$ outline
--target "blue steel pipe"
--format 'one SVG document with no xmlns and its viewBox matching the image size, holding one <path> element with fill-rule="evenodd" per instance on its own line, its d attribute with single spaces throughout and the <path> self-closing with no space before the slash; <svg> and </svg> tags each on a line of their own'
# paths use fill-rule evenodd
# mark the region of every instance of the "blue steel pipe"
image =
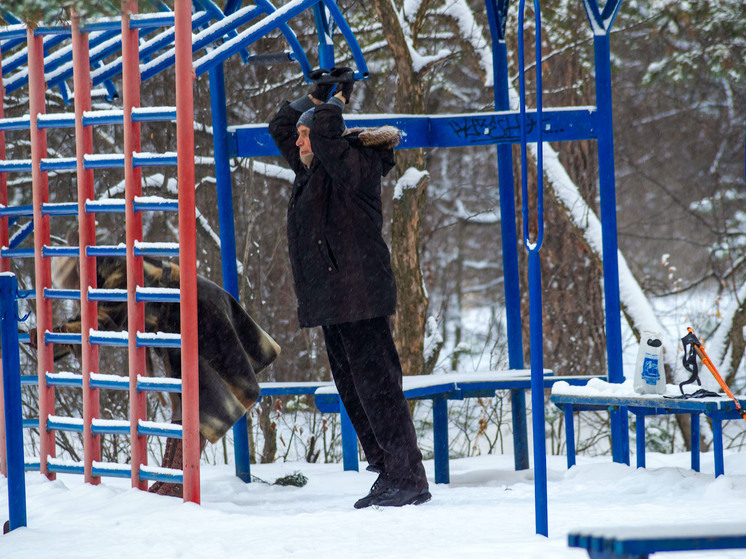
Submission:
<svg viewBox="0 0 746 559">
<path fill-rule="evenodd" d="M 518 44 L 521 123 L 521 160 L 522 182 L 523 226 L 524 243 L 528 252 L 529 274 L 531 385 L 533 428 L 533 439 L 536 533 L 548 536 L 547 480 L 543 372 L 543 344 L 541 268 L 540 251 L 543 240 L 543 151 L 542 126 L 538 126 L 537 151 L 537 227 L 536 238 L 532 241 L 529 234 L 528 181 L 527 157 L 524 43 L 524 22 L 525 0 L 521 0 L 519 7 L 519 39 Z M 541 18 L 538 0 L 533 0 L 535 16 L 536 100 L 537 122 L 542 121 L 541 30 Z"/>
</svg>

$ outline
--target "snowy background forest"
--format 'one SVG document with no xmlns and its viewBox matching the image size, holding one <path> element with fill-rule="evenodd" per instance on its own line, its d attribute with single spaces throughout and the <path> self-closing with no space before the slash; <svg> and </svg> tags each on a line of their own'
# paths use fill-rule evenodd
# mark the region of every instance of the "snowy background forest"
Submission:
<svg viewBox="0 0 746 559">
<path fill-rule="evenodd" d="M 640 330 L 659 330 L 664 336 L 669 381 L 683 380 L 679 339 L 693 325 L 733 391 L 746 392 L 746 210 L 744 123 L 746 107 L 746 5 L 741 1 L 625 0 L 611 33 L 618 222 L 626 364 L 631 370 Z M 407 375 L 507 368 L 498 192 L 495 147 L 398 151 L 398 164 L 384 185 L 385 222 L 395 261 L 400 296 L 412 297 L 418 313 L 398 317 L 397 337 Z M 371 79 L 357 84 L 347 113 L 457 113 L 493 110 L 491 45 L 484 5 L 480 0 L 339 0 L 339 5 L 362 46 L 371 71 Z M 604 374 L 606 367 L 601 262 L 591 225 L 598 216 L 598 169 L 595 143 L 548 144 L 562 167 L 545 177 L 545 240 L 542 256 L 544 287 L 544 365 L 559 374 Z M 285 236 L 285 211 L 293 176 L 279 158 L 234 159 L 232 172 L 241 303 L 284 349 L 261 381 L 330 380 L 320 330 L 299 330 Z M 311 400 L 266 397 L 249 413 L 252 455 L 257 463 L 339 462 L 341 455 L 337 418 L 316 414 Z M 542 2 L 544 107 L 595 105 L 592 33 L 580 0 Z M 225 63 L 229 125 L 267 122 L 283 99 L 292 100 L 308 91 L 297 66 L 246 66 L 236 56 Z M 199 271 L 220 285 L 221 272 L 208 79 L 204 76 L 195 82 L 195 121 Z M 451 406 L 452 457 L 511 453 L 509 397 L 500 395 Z M 650 420 L 652 450 L 674 454 L 690 447 L 687 429 L 672 418 Z M 578 451 L 588 458 L 608 451 L 608 416 L 587 414 Z M 172 72 L 165 72 L 142 84 L 142 105 L 172 105 Z M 176 143 L 174 126 L 142 124 L 143 151 L 170 151 Z M 144 194 L 173 198 L 177 188 L 174 171 L 146 173 Z M 177 241 L 178 231 L 175 215 L 146 220 L 146 240 Z M 75 200 L 75 174 L 49 173 L 51 202 Z M 96 172 L 97 193 L 103 198 L 122 197 L 124 176 L 118 170 Z M 510 6 L 507 39 L 513 88 L 517 89 L 517 1 Z M 121 128 L 95 127 L 94 152 L 121 150 Z M 549 452 L 563 454 L 562 416 L 547 405 Z M 30 176 L 11 175 L 7 184 L 13 205 L 31 204 Z M 315 53 L 315 30 L 310 11 L 290 22 L 308 52 Z M 107 418 L 126 418 L 127 402 L 119 393 L 102 392 L 102 414 Z M 101 372 L 126 373 L 126 359 L 122 349 L 101 348 Z M 49 131 L 49 156 L 73 156 L 72 132 Z M 126 440 L 103 436 L 103 460 L 127 462 Z M 5 97 L 5 117 L 21 116 L 29 109 L 26 88 Z M 125 239 L 118 218 L 100 215 L 98 229 L 112 245 Z M 27 134 L 8 132 L 8 158 L 27 159 L 30 147 Z M 204 462 L 218 465 L 232 462 L 229 440 L 207 447 Z M 79 392 L 59 389 L 58 414 L 80 415 Z M 418 403 L 416 412 L 426 458 L 431 457 L 428 403 Z M 60 455 L 80 460 L 80 446 L 73 435 L 59 432 Z M 256 54 L 285 50 L 284 40 L 276 33 L 255 43 Z M 16 260 L 13 265 L 23 288 L 33 286 L 33 262 Z M 424 172 L 415 187 L 397 191 L 397 182 L 410 167 Z M 57 90 L 47 93 L 47 113 L 71 111 Z M 744 431 L 740 425 L 728 429 L 726 447 L 741 449 Z M 63 245 L 73 221 L 52 221 L 55 238 Z M 169 417 L 163 402 L 152 396 L 149 407 L 154 417 Z M 398 264 L 412 247 L 420 248 L 414 269 Z M 55 304 L 55 323 L 76 312 L 71 305 Z M 525 362 L 529 366 L 527 301 L 523 301 Z M 120 100 L 101 96 L 95 102 L 96 108 L 120 108 Z M 25 413 L 34 416 L 36 392 L 25 391 Z M 352 60 L 342 45 L 336 60 L 341 67 Z M 25 351 L 22 365 L 35 372 L 34 355 Z M 710 448 L 710 432 L 703 424 L 702 450 Z M 32 312 L 27 327 L 34 326 L 33 306 L 22 305 L 21 313 Z M 79 370 L 73 358 L 57 370 Z M 527 15 L 527 49 L 534 19 Z M 153 458 L 157 463 L 162 452 L 153 441 Z"/>
</svg>

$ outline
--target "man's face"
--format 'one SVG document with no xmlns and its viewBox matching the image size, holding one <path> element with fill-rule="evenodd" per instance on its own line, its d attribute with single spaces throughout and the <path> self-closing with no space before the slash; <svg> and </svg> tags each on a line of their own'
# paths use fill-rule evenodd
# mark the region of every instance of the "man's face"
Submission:
<svg viewBox="0 0 746 559">
<path fill-rule="evenodd" d="M 309 134 L 310 132 L 310 128 L 304 125 L 300 125 L 297 129 L 298 133 L 298 138 L 295 145 L 299 147 L 301 156 L 308 155 L 313 155 Z"/>
</svg>

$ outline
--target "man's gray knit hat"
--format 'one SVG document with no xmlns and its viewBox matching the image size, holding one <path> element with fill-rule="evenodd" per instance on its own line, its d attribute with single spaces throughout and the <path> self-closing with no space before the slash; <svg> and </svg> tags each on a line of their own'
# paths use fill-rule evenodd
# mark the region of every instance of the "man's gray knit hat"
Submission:
<svg viewBox="0 0 746 559">
<path fill-rule="evenodd" d="M 298 119 L 296 127 L 303 125 L 310 128 L 313 120 L 313 115 L 315 107 L 309 109 L 302 113 L 299 119 Z"/>
</svg>

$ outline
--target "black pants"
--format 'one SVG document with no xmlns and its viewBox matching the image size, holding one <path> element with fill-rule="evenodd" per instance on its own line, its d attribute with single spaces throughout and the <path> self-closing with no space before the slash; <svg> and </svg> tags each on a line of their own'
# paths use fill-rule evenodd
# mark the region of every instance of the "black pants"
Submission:
<svg viewBox="0 0 746 559">
<path fill-rule="evenodd" d="M 407 402 L 402 390 L 402 369 L 386 316 L 367 320 L 324 326 L 323 331 L 334 380 L 342 401 L 355 429 L 370 466 L 386 473 L 387 477 L 401 487 L 410 489 L 426 489 L 428 485 L 422 461 L 422 455 L 418 448 L 415 430 Z"/>
</svg>

